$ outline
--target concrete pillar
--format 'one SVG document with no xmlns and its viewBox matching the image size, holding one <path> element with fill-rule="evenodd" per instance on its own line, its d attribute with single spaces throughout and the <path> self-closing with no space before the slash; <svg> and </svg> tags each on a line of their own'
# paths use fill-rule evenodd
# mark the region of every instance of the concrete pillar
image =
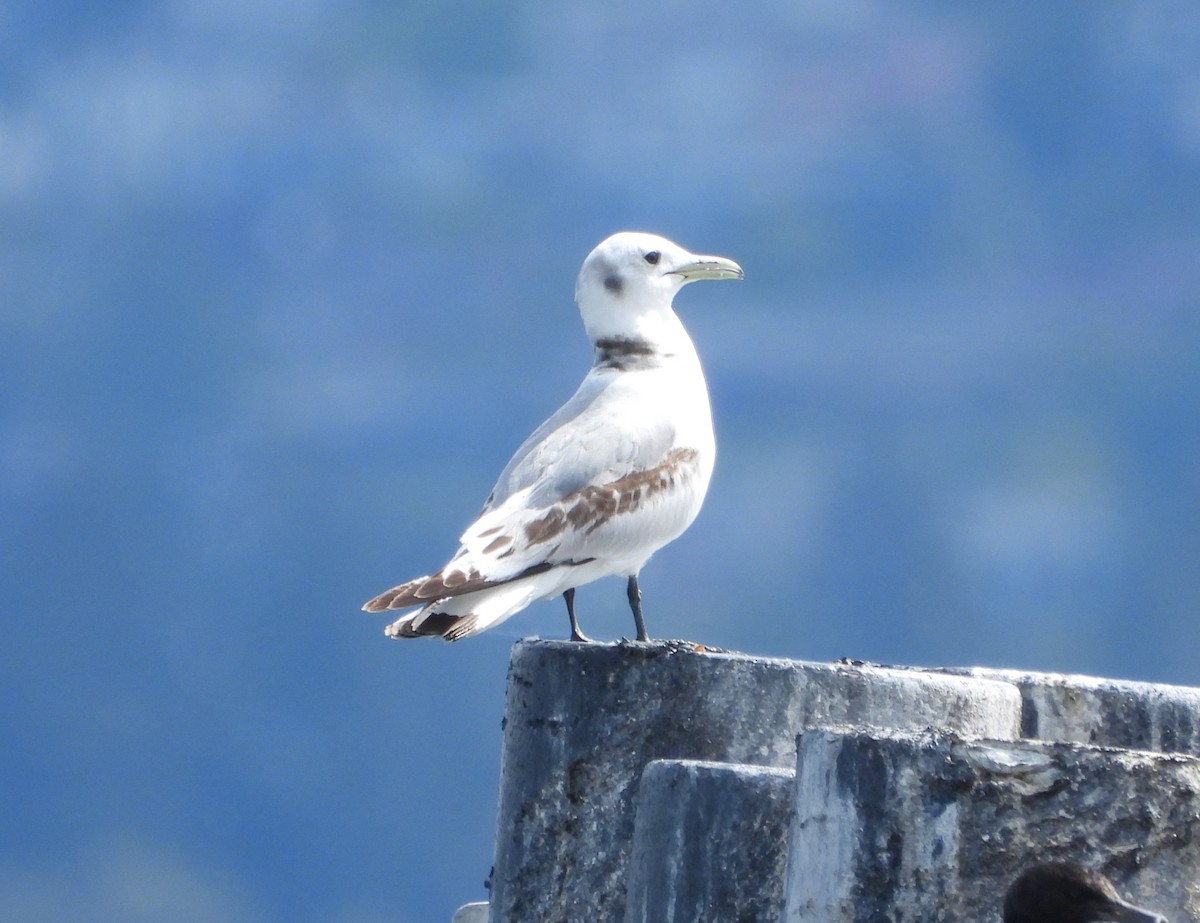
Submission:
<svg viewBox="0 0 1200 923">
<path fill-rule="evenodd" d="M 783 903 L 783 886 L 795 775 L 790 770 L 685 760 L 663 760 L 650 763 L 641 774 L 623 923 L 711 923 L 716 920 L 743 923 L 778 923 Z"/>
<path fill-rule="evenodd" d="M 794 766 L 796 733 L 819 724 L 845 723 L 914 729 L 936 726 L 971 736 L 1013 738 L 1019 733 L 1020 696 L 1007 684 L 934 673 L 907 672 L 869 666 L 814 664 L 707 651 L 682 642 L 599 644 L 525 640 L 514 647 L 509 673 L 490 923 L 556 923 L 578 920 L 600 923 L 620 921 L 625 909 L 629 850 L 634 828 L 634 807 L 643 768 L 655 759 L 691 759 L 787 768 Z"/>
<path fill-rule="evenodd" d="M 952 734 L 821 729 L 803 732 L 798 744 L 795 813 L 791 831 L 785 901 L 787 923 L 937 923 L 941 921 L 998 921 L 1004 890 L 1020 869 L 1036 860 L 1074 860 L 1102 869 L 1134 902 L 1162 912 L 1174 923 L 1200 923 L 1200 759 L 1069 744 L 967 741 Z"/>
<path fill-rule="evenodd" d="M 1021 691 L 1023 702 L 1022 736 L 1032 738 L 1200 756 L 1200 689 L 1196 688 L 1063 674 L 1054 674 L 981 668 L 965 668 L 938 671 L 1012 683 Z"/>
</svg>

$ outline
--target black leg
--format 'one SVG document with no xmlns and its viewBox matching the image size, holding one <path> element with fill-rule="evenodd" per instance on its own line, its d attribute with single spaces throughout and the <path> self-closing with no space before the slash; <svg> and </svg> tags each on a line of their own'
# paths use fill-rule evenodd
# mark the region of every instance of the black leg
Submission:
<svg viewBox="0 0 1200 923">
<path fill-rule="evenodd" d="M 634 618 L 637 631 L 637 641 L 645 642 L 650 640 L 646 631 L 641 608 L 641 594 L 636 574 L 629 577 L 627 587 L 627 596 Z"/>
<path fill-rule="evenodd" d="M 571 626 L 571 640 L 579 642 L 589 642 L 592 640 L 581 632 L 579 628 L 574 609 L 574 604 L 575 588 L 570 588 L 565 591 L 563 595 L 567 608 Z"/>
</svg>

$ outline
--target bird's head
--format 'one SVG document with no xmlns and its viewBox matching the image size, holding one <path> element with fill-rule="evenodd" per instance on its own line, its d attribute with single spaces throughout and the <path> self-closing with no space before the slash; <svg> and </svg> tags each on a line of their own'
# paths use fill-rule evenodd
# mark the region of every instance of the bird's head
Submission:
<svg viewBox="0 0 1200 923">
<path fill-rule="evenodd" d="M 576 299 L 589 335 L 595 340 L 607 336 L 626 336 L 638 334 L 642 325 L 652 321 L 655 315 L 669 313 L 674 295 L 688 282 L 709 279 L 743 279 L 743 271 L 737 263 L 723 257 L 695 255 L 661 236 L 638 232 L 622 232 L 613 235 L 598 245 L 585 260 L 577 280 Z"/>
<path fill-rule="evenodd" d="M 1166 918 L 1152 911 L 1136 907 L 1123 899 L 1109 879 L 1098 871 L 1073 863 L 1041 863 L 1028 869 L 1018 877 L 1007 892 L 1003 913 L 1005 923 L 1132 923 L 1167 923 Z"/>
</svg>

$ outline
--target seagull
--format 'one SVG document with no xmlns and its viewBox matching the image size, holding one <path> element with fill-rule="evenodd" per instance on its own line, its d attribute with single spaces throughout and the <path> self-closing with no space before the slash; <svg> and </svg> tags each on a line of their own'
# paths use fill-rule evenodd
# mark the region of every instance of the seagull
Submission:
<svg viewBox="0 0 1200 923">
<path fill-rule="evenodd" d="M 536 600 L 564 596 L 574 641 L 591 641 L 579 628 L 574 603 L 576 588 L 608 575 L 623 576 L 639 642 L 649 640 L 642 615 L 638 573 L 653 553 L 680 535 L 697 516 L 707 490 L 716 457 L 707 387 L 695 348 L 671 304 L 682 286 L 697 280 L 743 279 L 742 267 L 727 258 L 692 254 L 664 237 L 624 231 L 605 239 L 584 260 L 574 292 L 586 332 L 594 347 L 594 363 L 575 394 L 521 444 L 500 475 L 478 518 L 463 533 L 457 553 L 438 572 L 402 583 L 368 601 L 362 608 L 369 613 L 420 607 L 387 626 L 386 634 L 395 638 L 435 636 L 454 642 L 496 626 Z"/>
<path fill-rule="evenodd" d="M 1099 872 L 1075 863 L 1041 863 L 1028 869 L 1017 878 L 1007 892 L 1003 912 L 1004 923 L 1098 923 L 1105 920 L 1120 923 L 1167 923 L 1166 918 L 1154 912 L 1136 907 L 1122 899 L 1111 881 Z"/>
</svg>

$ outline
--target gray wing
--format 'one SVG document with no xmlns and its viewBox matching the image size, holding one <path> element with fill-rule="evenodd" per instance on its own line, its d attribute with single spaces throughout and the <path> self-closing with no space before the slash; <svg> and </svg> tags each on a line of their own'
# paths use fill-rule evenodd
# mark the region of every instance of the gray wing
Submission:
<svg viewBox="0 0 1200 923">
<path fill-rule="evenodd" d="M 664 463 L 672 469 L 662 477 L 676 477 L 679 460 L 673 452 L 675 429 L 659 408 L 632 391 L 623 376 L 589 374 L 574 396 L 524 442 L 502 472 L 491 497 L 477 520 L 462 534 L 460 550 L 439 574 L 451 582 L 463 579 L 463 585 L 495 584 L 561 563 L 577 563 L 593 554 L 591 532 L 610 514 L 623 490 L 628 494 L 626 502 L 642 504 L 645 496 L 656 492 Z"/>
<path fill-rule="evenodd" d="M 587 486 L 610 482 L 637 470 L 651 467 L 664 457 L 673 444 L 675 428 L 654 409 L 636 400 L 630 401 L 624 376 L 592 371 L 573 396 L 525 440 L 502 471 L 480 517 L 505 504 L 516 492 L 529 491 L 528 504 L 542 508 Z"/>
<path fill-rule="evenodd" d="M 522 444 L 502 473 L 479 518 L 462 534 L 460 550 L 440 572 L 393 588 L 365 605 L 368 611 L 403 608 L 470 593 L 566 564 L 580 564 L 642 543 L 655 526 L 647 527 L 644 517 L 669 504 L 685 508 L 677 528 L 682 529 L 695 510 L 690 498 L 703 495 L 698 452 L 695 448 L 674 446 L 676 431 L 662 402 L 647 398 L 626 375 L 591 372 L 572 398 Z"/>
</svg>

